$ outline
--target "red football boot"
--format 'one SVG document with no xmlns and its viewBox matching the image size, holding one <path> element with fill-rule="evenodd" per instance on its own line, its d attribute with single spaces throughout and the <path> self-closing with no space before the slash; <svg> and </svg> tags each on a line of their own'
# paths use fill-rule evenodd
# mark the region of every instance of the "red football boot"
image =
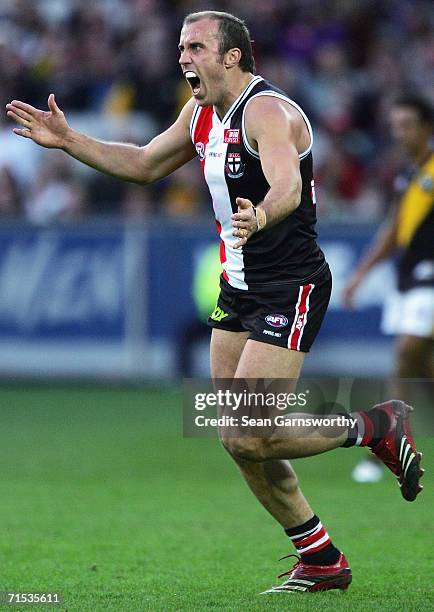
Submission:
<svg viewBox="0 0 434 612">
<path fill-rule="evenodd" d="M 335 564 L 323 566 L 306 564 L 296 555 L 292 554 L 282 558 L 283 559 L 293 556 L 298 559 L 297 563 L 289 570 L 279 575 L 279 579 L 284 576 L 289 576 L 287 580 L 281 585 L 274 587 L 260 594 L 295 592 L 305 592 L 322 591 L 334 589 L 339 589 L 343 590 L 347 589 L 352 579 L 352 573 L 345 556 L 341 553 L 339 559 Z"/>
<path fill-rule="evenodd" d="M 371 448 L 372 453 L 378 457 L 393 473 L 397 477 L 402 495 L 407 501 L 414 501 L 417 495 L 424 488 L 418 482 L 424 471 L 420 467 L 422 454 L 417 451 L 411 435 L 409 424 L 409 414 L 414 409 L 401 400 L 391 400 L 384 403 L 376 405 L 373 409 L 381 410 L 386 414 L 389 420 L 389 427 L 386 433 L 376 445 Z"/>
</svg>

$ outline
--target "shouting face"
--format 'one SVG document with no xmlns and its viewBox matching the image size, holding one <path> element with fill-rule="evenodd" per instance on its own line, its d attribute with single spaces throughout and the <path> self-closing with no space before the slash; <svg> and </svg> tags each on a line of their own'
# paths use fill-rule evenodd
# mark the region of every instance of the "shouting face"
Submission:
<svg viewBox="0 0 434 612">
<path fill-rule="evenodd" d="M 180 57 L 179 62 L 197 103 L 201 106 L 218 105 L 224 94 L 225 86 L 225 72 L 224 62 L 219 51 L 219 21 L 205 18 L 198 21 L 184 25 L 181 32 L 179 45 Z"/>
</svg>

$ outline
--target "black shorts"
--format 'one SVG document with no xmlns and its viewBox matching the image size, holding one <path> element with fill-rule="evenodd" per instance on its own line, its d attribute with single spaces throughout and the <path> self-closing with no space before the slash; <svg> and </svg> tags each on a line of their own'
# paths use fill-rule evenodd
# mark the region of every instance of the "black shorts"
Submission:
<svg viewBox="0 0 434 612">
<path fill-rule="evenodd" d="M 329 267 L 326 263 L 319 271 L 303 281 L 303 284 L 289 283 L 246 290 L 234 288 L 221 277 L 220 282 L 220 293 L 216 307 L 208 320 L 208 324 L 213 328 L 236 332 L 250 331 L 249 338 L 254 340 L 303 352 L 308 352 L 321 326 L 331 296 L 332 279 Z"/>
</svg>

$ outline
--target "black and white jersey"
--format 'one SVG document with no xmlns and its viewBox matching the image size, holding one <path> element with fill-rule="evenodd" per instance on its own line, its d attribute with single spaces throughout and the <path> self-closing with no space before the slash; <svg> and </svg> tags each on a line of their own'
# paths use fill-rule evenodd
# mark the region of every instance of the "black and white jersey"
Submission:
<svg viewBox="0 0 434 612">
<path fill-rule="evenodd" d="M 316 221 L 315 198 L 312 164 L 312 130 L 308 119 L 300 107 L 282 92 L 259 76 L 255 76 L 231 107 L 223 118 L 219 118 L 213 107 L 195 107 L 190 126 L 191 134 L 212 198 L 217 228 L 221 240 L 220 255 L 225 280 L 234 287 L 246 290 L 268 285 L 297 282 L 301 284 L 325 265 L 324 255 L 316 243 L 315 225 Z M 233 229 L 231 215 L 238 211 L 236 197 L 248 198 L 256 205 L 263 200 L 270 187 L 264 175 L 258 154 L 250 145 L 245 134 L 245 110 L 249 102 L 259 96 L 270 96 L 285 100 L 299 111 L 307 125 L 311 139 L 308 149 L 300 155 L 300 170 L 302 181 L 301 201 L 299 207 L 289 216 L 274 226 L 253 235 L 243 247 L 234 250 L 233 246 L 238 239 L 232 235 Z"/>
</svg>

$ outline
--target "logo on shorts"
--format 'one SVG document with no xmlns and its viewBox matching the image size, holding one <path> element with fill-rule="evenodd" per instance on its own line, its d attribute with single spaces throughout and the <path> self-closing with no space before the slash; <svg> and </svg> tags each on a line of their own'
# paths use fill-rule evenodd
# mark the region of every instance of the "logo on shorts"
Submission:
<svg viewBox="0 0 434 612">
<path fill-rule="evenodd" d="M 216 306 L 216 307 L 210 316 L 211 319 L 217 322 L 221 322 L 222 320 L 228 316 L 228 313 L 224 312 L 220 307 Z"/>
<path fill-rule="evenodd" d="M 205 158 L 205 147 L 203 143 L 201 142 L 197 142 L 195 146 L 197 154 L 200 160 L 203 161 Z"/>
<path fill-rule="evenodd" d="M 266 335 L 274 337 L 279 337 L 279 339 L 282 335 L 283 334 L 279 332 L 275 332 L 267 329 L 264 329 L 263 332 L 264 335 Z"/>
<path fill-rule="evenodd" d="M 224 143 L 235 144 L 240 144 L 240 129 L 225 129 L 224 132 Z"/>
<path fill-rule="evenodd" d="M 241 159 L 241 153 L 228 153 L 226 167 L 225 165 L 225 170 L 227 174 L 230 178 L 239 178 L 244 175 L 245 166 Z"/>
<path fill-rule="evenodd" d="M 266 323 L 267 323 L 271 326 L 276 328 L 280 328 L 284 327 L 288 325 L 288 320 L 284 315 L 278 314 L 270 314 L 272 315 L 267 315 L 265 318 Z"/>
<path fill-rule="evenodd" d="M 304 324 L 304 314 L 300 314 L 297 319 L 295 326 L 295 327 L 297 330 L 301 330 L 303 328 Z"/>
</svg>

